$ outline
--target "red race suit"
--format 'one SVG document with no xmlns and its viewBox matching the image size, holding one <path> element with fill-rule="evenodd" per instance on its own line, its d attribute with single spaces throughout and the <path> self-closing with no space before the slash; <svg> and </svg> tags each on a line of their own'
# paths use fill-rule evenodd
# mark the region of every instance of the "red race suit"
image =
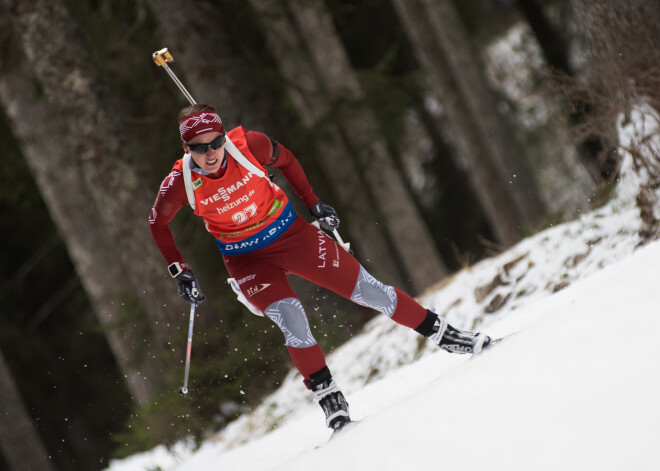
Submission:
<svg viewBox="0 0 660 471">
<path fill-rule="evenodd" d="M 294 222 L 295 214 L 286 195 L 277 185 L 251 173 L 228 155 L 219 176 L 205 174 L 201 169 L 192 168 L 192 177 L 196 204 L 195 213 L 203 218 L 206 228 L 215 238 L 221 251 L 226 255 L 250 252 L 273 242 Z M 245 130 L 240 126 L 226 133 L 238 149 L 258 168 L 263 168 L 267 165 L 277 166 L 301 199 L 310 207 L 318 200 L 299 163 L 290 151 L 264 134 Z M 174 262 L 185 263 L 174 241 L 169 223 L 182 206 L 189 205 L 186 194 L 182 171 L 182 159 L 178 159 L 168 176 L 163 181 L 149 219 L 150 228 L 155 242 L 169 265 Z"/>
<path fill-rule="evenodd" d="M 192 184 L 194 188 L 195 214 L 203 218 L 207 230 L 213 235 L 222 254 L 226 268 L 250 303 L 262 312 L 276 303 L 286 299 L 293 303 L 298 301 L 285 276 L 291 272 L 350 299 L 362 269 L 358 261 L 326 234 L 297 216 L 283 190 L 266 178 L 254 174 L 227 154 L 226 165 L 215 175 L 209 175 L 197 168 L 192 168 Z M 318 200 L 298 161 L 288 149 L 261 133 L 248 131 L 239 126 L 226 134 L 246 158 L 260 170 L 269 164 L 278 167 L 301 199 L 311 208 Z M 185 266 L 183 258 L 177 248 L 169 226 L 170 221 L 182 206 L 189 205 L 182 172 L 182 158 L 175 163 L 170 174 L 163 181 L 149 220 L 152 235 L 168 264 L 178 262 Z M 290 355 L 297 368 L 306 379 L 326 365 L 324 355 L 310 333 L 308 343 L 301 345 L 287 344 Z M 392 287 L 396 294 L 396 310 L 390 315 L 394 321 L 412 328 L 419 327 L 426 315 L 426 310 L 404 292 Z"/>
</svg>

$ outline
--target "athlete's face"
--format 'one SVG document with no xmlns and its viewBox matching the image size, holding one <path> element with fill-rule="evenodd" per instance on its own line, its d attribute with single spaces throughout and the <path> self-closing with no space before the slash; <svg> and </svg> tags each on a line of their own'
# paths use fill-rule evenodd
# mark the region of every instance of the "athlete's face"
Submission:
<svg viewBox="0 0 660 471">
<path fill-rule="evenodd" d="M 190 154 L 198 167 L 210 173 L 214 173 L 219 170 L 225 157 L 224 134 L 217 132 L 208 132 L 196 136 L 187 143 L 183 144 L 184 150 Z M 199 153 L 199 150 L 195 144 L 212 144 L 206 146 L 205 152 Z M 221 143 L 221 145 L 215 149 L 212 148 Z"/>
</svg>

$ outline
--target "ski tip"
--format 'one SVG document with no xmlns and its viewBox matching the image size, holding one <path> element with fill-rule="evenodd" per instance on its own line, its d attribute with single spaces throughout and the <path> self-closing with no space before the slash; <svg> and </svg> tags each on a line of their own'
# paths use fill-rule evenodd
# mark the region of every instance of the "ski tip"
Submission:
<svg viewBox="0 0 660 471">
<path fill-rule="evenodd" d="M 476 344 L 474 348 L 474 354 L 477 355 L 499 343 L 502 341 L 502 338 L 497 338 L 491 337 L 485 334 L 480 334 Z"/>
<path fill-rule="evenodd" d="M 331 435 L 329 440 L 331 440 L 342 433 L 351 428 L 355 426 L 355 424 L 359 423 L 359 421 L 356 421 L 350 420 L 346 422 L 334 429 Z"/>
<path fill-rule="evenodd" d="M 488 342 L 483 344 L 483 349 L 488 349 L 497 344 L 501 342 L 502 342 L 503 338 L 496 338 L 490 337 Z"/>
</svg>

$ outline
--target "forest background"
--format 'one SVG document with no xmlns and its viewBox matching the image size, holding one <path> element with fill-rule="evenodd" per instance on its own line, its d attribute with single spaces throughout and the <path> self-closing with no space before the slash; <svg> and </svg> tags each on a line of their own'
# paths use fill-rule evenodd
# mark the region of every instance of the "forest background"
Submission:
<svg viewBox="0 0 660 471">
<path fill-rule="evenodd" d="M 660 111 L 660 3 L 654 0 L 249 0 L 133 0 L 1 0 L 0 5 L 0 231 L 3 243 L 0 270 L 0 396 L 3 418 L 0 422 L 0 470 L 103 469 L 110 458 L 218 430 L 274 389 L 291 367 L 278 328 L 267 320 L 253 316 L 234 299 L 216 245 L 190 211 L 182 210 L 172 224 L 177 243 L 198 277 L 207 297 L 196 317 L 190 397 L 180 397 L 189 307 L 181 300 L 150 235 L 147 222 L 159 185 L 182 152 L 175 117 L 186 101 L 163 71 L 151 61 L 151 53 L 165 46 L 174 54 L 173 68 L 198 101 L 216 105 L 227 129 L 240 125 L 269 134 L 295 153 L 321 199 L 338 210 L 343 238 L 351 242 L 357 257 L 377 278 L 417 295 L 457 271 L 547 226 L 569 219 L 607 200 L 619 166 L 614 120 L 641 101 Z M 332 351 L 375 314 L 292 277 L 323 350 Z M 637 198 L 651 238 L 659 233 L 647 193 Z M 294 200 L 298 213 L 308 218 L 307 209 Z M 285 179 L 276 173 L 275 181 L 289 191 Z"/>
</svg>

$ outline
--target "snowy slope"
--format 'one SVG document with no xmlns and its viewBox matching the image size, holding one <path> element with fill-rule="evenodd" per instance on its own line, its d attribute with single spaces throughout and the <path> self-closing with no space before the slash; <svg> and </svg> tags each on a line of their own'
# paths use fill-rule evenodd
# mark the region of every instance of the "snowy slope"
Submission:
<svg viewBox="0 0 660 471">
<path fill-rule="evenodd" d="M 361 334 L 328 356 L 329 365 L 350 404 L 353 417 L 364 421 L 347 434 L 315 451 L 314 446 L 325 444 L 329 434 L 321 412 L 295 372 L 253 412 L 240 418 L 194 453 L 182 445 L 170 454 L 162 448 L 110 464 L 110 471 L 141 471 L 159 469 L 166 471 L 210 470 L 333 469 L 343 465 L 350 469 L 400 469 L 404 465 L 438 466 L 444 469 L 557 469 L 658 469 L 652 446 L 660 441 L 658 342 L 659 281 L 660 246 L 656 243 L 637 250 L 641 225 L 634 199 L 641 180 L 627 158 L 616 195 L 608 205 L 573 222 L 554 227 L 525 240 L 507 252 L 468 268 L 419 299 L 458 327 L 481 329 L 495 335 L 515 334 L 486 354 L 473 358 L 446 354 L 383 316 L 376 317 Z M 621 130 L 622 145 L 635 137 L 634 125 Z"/>
<path fill-rule="evenodd" d="M 660 244 L 654 244 L 622 262 L 503 321 L 501 328 L 516 329 L 533 319 L 533 323 L 485 354 L 446 370 L 444 354 L 434 355 L 391 376 L 375 387 L 366 389 L 357 402 L 379 397 L 378 389 L 399 387 L 409 375 L 425 378 L 413 393 L 372 414 L 360 424 L 320 450 L 306 451 L 273 467 L 252 467 L 250 454 L 219 468 L 227 469 L 329 470 L 344 469 L 376 470 L 425 469 L 434 464 L 440 469 L 455 470 L 658 469 L 658 445 L 660 437 L 660 378 L 658 374 L 660 318 L 658 314 L 660 303 L 657 272 L 660 265 Z M 230 458 L 222 456 L 215 466 Z M 176 469 L 195 469 L 187 466 Z"/>
<path fill-rule="evenodd" d="M 493 325 L 492 331 L 518 331 L 484 355 L 469 359 L 439 352 L 398 370 L 350 395 L 350 402 L 356 418 L 364 418 L 359 425 L 326 445 L 328 432 L 322 425 L 322 414 L 314 408 L 268 434 L 229 450 L 220 443 L 208 443 L 181 463 L 166 469 L 181 471 L 221 469 L 232 470 L 392 470 L 437 467 L 447 470 L 553 470 L 557 469 L 656 470 L 660 437 L 660 378 L 658 374 L 660 318 L 660 293 L 657 274 L 660 263 L 660 243 L 654 244 L 555 295 L 522 309 Z"/>
</svg>

